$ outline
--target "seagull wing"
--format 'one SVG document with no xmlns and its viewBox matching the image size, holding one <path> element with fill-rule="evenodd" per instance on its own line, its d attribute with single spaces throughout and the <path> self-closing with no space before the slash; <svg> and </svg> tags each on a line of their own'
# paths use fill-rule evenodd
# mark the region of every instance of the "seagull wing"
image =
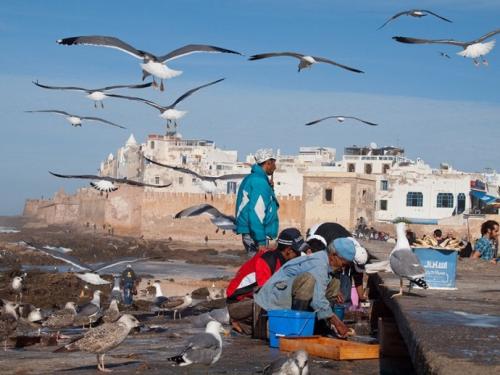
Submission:
<svg viewBox="0 0 500 375">
<path fill-rule="evenodd" d="M 52 250 L 37 246 L 31 243 L 27 242 L 25 243 L 39 251 L 44 253 L 56 259 L 57 259 L 61 260 L 78 268 L 82 270 L 88 271 L 92 271 L 92 269 L 87 265 L 79 261 L 79 260 L 72 256 L 55 250 Z"/>
<path fill-rule="evenodd" d="M 171 185 L 171 183 L 166 185 L 154 185 L 140 182 L 123 178 L 122 179 L 105 176 L 89 175 L 66 175 L 54 173 L 50 171 L 48 172 L 56 177 L 65 178 L 91 179 L 94 180 L 101 180 L 119 183 L 123 183 L 135 186 L 153 187 L 160 188 L 167 187 Z"/>
<path fill-rule="evenodd" d="M 391 38 L 398 42 L 402 43 L 413 44 L 449 44 L 463 47 L 463 46 L 468 44 L 468 43 L 460 41 L 456 41 L 452 39 L 443 39 L 433 40 L 423 39 L 408 37 L 399 36 L 395 36 Z"/>
<path fill-rule="evenodd" d="M 175 218 L 189 217 L 203 215 L 201 214 L 206 214 L 212 217 L 225 216 L 227 215 L 222 214 L 218 209 L 209 204 L 202 204 L 200 205 L 192 206 L 183 210 L 179 212 L 175 215 Z"/>
<path fill-rule="evenodd" d="M 92 270 L 97 273 L 102 271 L 103 270 L 113 267 L 117 265 L 128 263 L 134 263 L 144 261 L 151 259 L 152 258 L 130 258 L 126 259 L 123 259 L 107 263 L 96 268 Z"/>
<path fill-rule="evenodd" d="M 160 105 L 156 103 L 142 98 L 136 97 L 127 96 L 115 94 L 105 94 L 109 97 L 124 99 L 138 101 L 142 102 L 148 105 L 157 109 L 161 112 L 165 111 L 167 108 Z"/>
<path fill-rule="evenodd" d="M 148 82 L 150 83 L 139 84 L 123 85 L 117 85 L 104 87 L 99 89 L 93 90 L 91 91 L 105 91 L 117 89 L 121 88 L 138 89 L 146 88 L 152 86 L 152 82 Z"/>
<path fill-rule="evenodd" d="M 390 22 L 395 19 L 403 15 L 407 15 L 410 14 L 410 11 L 403 11 L 394 15 L 390 18 L 381 26 L 376 30 L 379 30 L 389 23 Z"/>
<path fill-rule="evenodd" d="M 88 117 L 80 117 L 81 120 L 97 121 L 100 122 L 107 124 L 124 129 L 126 129 L 126 128 L 122 126 L 109 121 L 101 118 L 96 117 L 92 117 L 86 116 Z"/>
<path fill-rule="evenodd" d="M 166 187 L 170 186 L 172 183 L 167 184 L 163 185 L 155 185 L 141 182 L 127 179 L 125 178 L 121 179 L 115 178 L 109 178 L 111 182 L 112 181 L 118 183 L 122 183 L 134 186 L 147 187 L 163 188 Z"/>
<path fill-rule="evenodd" d="M 296 59 L 302 59 L 305 55 L 294 52 L 269 52 L 271 53 L 266 53 L 258 54 L 250 56 L 248 60 L 255 61 L 253 60 L 258 60 L 267 58 L 285 56 L 298 58 Z"/>
<path fill-rule="evenodd" d="M 427 13 L 443 20 L 447 22 L 453 23 L 452 22 L 452 21 L 433 12 L 428 10 L 423 9 L 423 10 L 420 11 Z"/>
<path fill-rule="evenodd" d="M 198 178 L 203 179 L 209 179 L 205 176 L 199 175 L 199 174 L 191 170 L 186 168 L 173 166 L 161 163 L 153 160 L 145 156 L 144 155 L 145 160 L 146 160 L 154 164 L 180 172 L 189 174 L 193 175 Z"/>
<path fill-rule="evenodd" d="M 174 108 L 177 104 L 191 95 L 197 91 L 201 89 L 215 84 L 220 82 L 224 80 L 226 78 L 222 78 L 212 82 L 199 86 L 190 90 L 186 92 L 178 98 L 177 99 L 174 103 L 169 106 L 170 108 Z"/>
<path fill-rule="evenodd" d="M 344 118 L 348 118 L 356 120 L 371 126 L 378 126 L 378 124 L 363 120 L 359 118 L 350 116 L 343 116 Z"/>
<path fill-rule="evenodd" d="M 218 176 L 211 177 L 213 176 L 206 176 L 212 178 L 215 180 L 227 180 L 240 179 L 245 177 L 249 174 L 228 174 L 224 175 Z"/>
<path fill-rule="evenodd" d="M 145 53 L 136 49 L 130 45 L 115 37 L 105 36 L 78 36 L 76 37 L 70 37 L 57 40 L 57 43 L 63 45 L 89 45 L 105 47 L 118 49 L 135 57 L 139 59 L 144 59 Z"/>
<path fill-rule="evenodd" d="M 242 55 L 239 52 L 219 47 L 215 46 L 198 44 L 190 44 L 185 46 L 184 46 L 172 51 L 165 55 L 158 57 L 159 61 L 164 62 L 172 60 L 194 53 L 206 52 L 211 53 L 228 53 Z"/>
<path fill-rule="evenodd" d="M 38 81 L 32 81 L 33 84 L 39 87 L 47 89 L 69 90 L 85 91 L 87 92 L 92 91 L 87 89 L 79 87 L 68 86 L 64 87 L 54 86 L 41 85 L 43 84 L 38 83 Z"/>
<path fill-rule="evenodd" d="M 317 61 L 327 63 L 334 65 L 353 72 L 360 73 L 364 73 L 364 72 L 358 69 L 353 68 L 345 65 L 340 64 L 332 60 L 331 60 L 321 57 L 311 56 Z"/>
<path fill-rule="evenodd" d="M 481 42 L 499 33 L 500 33 L 500 29 L 496 29 L 496 30 L 490 32 L 482 36 L 476 40 L 474 41 L 477 42 Z"/>
<path fill-rule="evenodd" d="M 58 110 L 29 110 L 31 111 L 26 111 L 24 112 L 30 113 L 41 112 L 50 113 L 54 113 L 66 116 L 75 116 L 71 114 L 64 111 Z"/>
</svg>

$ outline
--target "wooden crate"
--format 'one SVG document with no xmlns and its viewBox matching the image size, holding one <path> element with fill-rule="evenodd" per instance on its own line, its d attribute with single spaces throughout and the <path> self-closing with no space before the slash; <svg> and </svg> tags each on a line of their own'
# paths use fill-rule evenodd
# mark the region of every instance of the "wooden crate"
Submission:
<svg viewBox="0 0 500 375">
<path fill-rule="evenodd" d="M 280 351 L 294 351 L 302 349 L 312 356 L 337 360 L 375 359 L 379 358 L 379 344 L 366 344 L 342 340 L 317 336 L 310 337 L 284 337 L 280 338 Z"/>
</svg>

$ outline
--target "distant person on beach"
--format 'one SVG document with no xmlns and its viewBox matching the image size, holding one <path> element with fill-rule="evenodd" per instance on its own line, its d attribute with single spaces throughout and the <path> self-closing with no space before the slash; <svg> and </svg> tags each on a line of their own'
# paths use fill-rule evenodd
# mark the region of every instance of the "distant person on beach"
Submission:
<svg viewBox="0 0 500 375">
<path fill-rule="evenodd" d="M 122 273 L 121 277 L 123 285 L 124 304 L 129 305 L 133 304 L 133 295 L 135 294 L 137 277 L 135 273 L 130 264 L 127 264 L 126 269 Z"/>
<path fill-rule="evenodd" d="M 253 257 L 241 266 L 227 288 L 227 305 L 233 329 L 240 333 L 243 333 L 248 335 L 252 334 L 253 318 L 253 296 L 256 289 L 263 286 L 272 275 L 279 270 L 281 266 L 290 260 L 299 256 L 305 247 L 305 243 L 299 230 L 295 228 L 287 228 L 282 231 L 278 237 L 276 249 L 262 249 Z"/>
<path fill-rule="evenodd" d="M 253 255 L 260 249 L 265 249 L 268 244 L 269 239 L 275 239 L 278 233 L 279 222 L 278 211 L 279 205 L 274 192 L 272 178 L 274 172 L 276 168 L 276 158 L 273 153 L 272 149 L 261 149 L 256 152 L 254 156 L 256 163 L 252 166 L 250 174 L 244 178 L 240 185 L 237 195 L 236 206 L 236 233 L 241 234 L 242 238 L 243 244 L 248 254 Z"/>
<path fill-rule="evenodd" d="M 479 259 L 478 258 L 489 261 L 495 264 L 497 263 L 496 252 L 496 242 L 498 237 L 499 231 L 499 223 L 493 220 L 488 220 L 483 223 L 481 227 L 481 233 L 482 237 L 477 240 L 474 247 L 474 251 L 471 258 Z"/>
</svg>

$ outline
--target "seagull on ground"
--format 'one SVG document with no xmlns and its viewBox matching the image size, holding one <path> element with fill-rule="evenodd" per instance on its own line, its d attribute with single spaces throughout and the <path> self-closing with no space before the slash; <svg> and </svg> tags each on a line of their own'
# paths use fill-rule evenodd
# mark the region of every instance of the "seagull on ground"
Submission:
<svg viewBox="0 0 500 375">
<path fill-rule="evenodd" d="M 12 279 L 11 284 L 11 288 L 15 294 L 16 296 L 15 302 L 17 302 L 17 299 L 19 295 L 19 302 L 23 301 L 22 300 L 23 279 L 23 277 L 19 276 L 18 276 L 16 276 Z"/>
<path fill-rule="evenodd" d="M 331 64 L 350 71 L 358 73 L 364 73 L 363 71 L 344 65 L 338 63 L 332 60 L 321 57 L 306 55 L 294 52 L 272 52 L 268 53 L 258 54 L 250 56 L 249 60 L 253 61 L 267 58 L 278 57 L 282 56 L 293 57 L 299 59 L 298 72 L 306 68 L 310 68 L 313 64 L 321 62 Z"/>
<path fill-rule="evenodd" d="M 201 204 L 199 205 L 191 206 L 177 213 L 173 218 L 179 219 L 179 218 L 199 216 L 204 214 L 209 216 L 212 223 L 217 226 L 217 233 L 221 229 L 223 230 L 223 234 L 225 234 L 225 230 L 235 230 L 236 226 L 235 221 L 235 217 L 223 214 L 216 208 L 209 204 Z"/>
<path fill-rule="evenodd" d="M 97 321 L 101 316 L 101 311 L 102 312 L 101 308 L 100 297 L 102 293 L 100 290 L 94 290 L 93 297 L 91 301 L 83 305 L 77 307 L 77 314 L 75 317 L 74 325 L 82 325 L 89 324 L 89 326 Z"/>
<path fill-rule="evenodd" d="M 99 371 L 106 372 L 112 371 L 104 368 L 104 356 L 107 352 L 121 344 L 126 338 L 132 329 L 140 326 L 139 321 L 133 316 L 125 313 L 119 320 L 113 323 L 105 323 L 86 332 L 83 337 L 79 337 L 74 341 L 56 350 L 55 352 L 64 352 L 83 351 L 96 354 L 97 358 L 97 367 Z"/>
<path fill-rule="evenodd" d="M 164 90 L 163 80 L 173 78 L 183 73 L 180 71 L 170 69 L 165 63 L 190 54 L 203 52 L 212 53 L 227 53 L 241 55 L 241 53 L 227 49 L 215 46 L 199 44 L 189 44 L 174 50 L 164 55 L 155 55 L 149 52 L 143 50 L 139 50 L 127 43 L 115 37 L 107 36 L 76 36 L 57 40 L 57 43 L 63 45 L 91 45 L 118 49 L 143 61 L 141 65 L 143 75 L 142 80 L 151 75 L 160 79 L 160 91 Z M 153 86 L 157 88 L 157 84 L 153 77 Z"/>
<path fill-rule="evenodd" d="M 8 350 L 7 349 L 7 341 L 10 335 L 16 331 L 18 320 L 18 316 L 16 312 L 15 306 L 12 302 L 1 299 L 0 300 L 0 339 L 3 339 L 4 343 L 4 351 Z"/>
<path fill-rule="evenodd" d="M 115 191 L 119 188 L 114 183 L 120 183 L 127 184 L 132 186 L 145 187 L 164 188 L 169 186 L 173 183 L 171 183 L 164 185 L 156 185 L 144 183 L 138 181 L 130 180 L 126 178 L 115 178 L 106 176 L 88 175 L 65 175 L 56 173 L 49 171 L 49 173 L 57 177 L 64 178 L 91 179 L 96 181 L 89 182 L 91 183 L 89 184 L 95 189 L 101 192 L 110 192 Z"/>
<path fill-rule="evenodd" d="M 168 300 L 161 303 L 159 307 L 164 311 L 173 311 L 173 319 L 175 320 L 177 313 L 179 314 L 179 318 L 182 319 L 181 314 L 182 310 L 190 306 L 193 302 L 191 294 L 188 293 L 184 296 L 180 296 L 168 297 Z"/>
<path fill-rule="evenodd" d="M 153 287 L 155 288 L 155 297 L 153 301 L 153 303 L 158 309 L 161 307 L 162 303 L 166 302 L 169 300 L 168 297 L 164 296 L 162 291 L 161 288 L 161 284 L 157 281 L 153 283 Z"/>
<path fill-rule="evenodd" d="M 26 244 L 45 254 L 74 266 L 84 272 L 75 274 L 77 277 L 86 282 L 93 285 L 99 285 L 110 284 L 110 282 L 105 280 L 100 277 L 99 273 L 107 269 L 117 266 L 117 265 L 133 263 L 147 260 L 152 258 L 125 258 L 102 264 L 98 266 L 91 266 L 80 261 L 73 256 L 33 245 L 33 244 L 26 242 Z"/>
<path fill-rule="evenodd" d="M 263 370 L 263 375 L 309 375 L 308 356 L 307 351 L 299 350 L 292 353 L 290 357 L 286 358 L 280 358 L 274 361 Z"/>
<path fill-rule="evenodd" d="M 209 366 L 212 365 L 218 361 L 222 353 L 222 342 L 221 333 L 226 333 L 221 324 L 216 321 L 208 322 L 204 333 L 197 334 L 189 339 L 187 344 L 178 355 L 166 359 L 180 366 L 185 366 L 193 364 L 197 364 Z"/>
<path fill-rule="evenodd" d="M 62 328 L 72 326 L 74 322 L 75 317 L 77 313 L 76 306 L 74 302 L 67 302 L 63 309 L 57 311 L 50 315 L 42 324 L 42 326 L 50 328 Z"/>
<path fill-rule="evenodd" d="M 428 15 L 431 15 L 447 22 L 452 23 L 452 21 L 433 12 L 428 10 L 422 9 L 410 9 L 412 10 L 403 11 L 398 13 L 394 15 L 390 18 L 381 26 L 377 29 L 379 30 L 393 20 L 399 17 L 404 15 L 413 17 L 417 18 L 421 18 Z"/>
<path fill-rule="evenodd" d="M 118 303 L 116 299 L 112 299 L 108 308 L 104 313 L 102 317 L 104 322 L 107 323 L 112 323 L 116 321 L 120 318 L 121 314 L 118 307 Z"/>
<path fill-rule="evenodd" d="M 59 90 L 82 91 L 88 94 L 85 96 L 94 102 L 94 107 L 97 108 L 99 103 L 100 103 L 101 108 L 104 108 L 103 100 L 108 97 L 108 92 L 117 89 L 125 88 L 134 89 L 139 89 L 146 88 L 152 86 L 152 82 L 142 84 L 120 85 L 109 86 L 100 88 L 93 89 L 89 89 L 81 87 L 69 86 L 53 86 L 43 85 L 38 82 L 32 81 L 32 83 L 41 88 Z"/>
<path fill-rule="evenodd" d="M 60 110 L 32 110 L 24 112 L 28 113 L 55 113 L 66 117 L 67 121 L 74 127 L 82 127 L 82 120 L 93 121 L 99 122 L 113 126 L 123 129 L 127 129 L 122 126 L 101 118 L 88 116 L 80 116 L 76 115 Z"/>
<path fill-rule="evenodd" d="M 215 81 L 199 86 L 188 91 L 183 94 L 179 97 L 171 104 L 166 106 L 162 106 L 156 103 L 142 98 L 126 96 L 114 94 L 108 95 L 111 97 L 126 99 L 130 100 L 139 101 L 159 110 L 160 112 L 160 117 L 167 120 L 167 129 L 170 129 L 170 126 L 173 122 L 174 128 L 177 128 L 177 120 L 183 117 L 187 112 L 175 109 L 176 105 L 197 91 L 201 89 L 215 84 L 221 82 L 226 78 L 222 78 Z"/>
<path fill-rule="evenodd" d="M 378 124 L 360 119 L 360 118 L 349 116 L 345 116 L 331 115 L 333 116 L 328 116 L 323 118 L 312 121 L 305 124 L 307 126 L 313 125 L 320 122 L 325 120 L 328 119 L 334 118 L 340 123 L 344 122 L 347 119 L 352 119 L 363 123 L 372 126 L 378 126 Z"/>
<path fill-rule="evenodd" d="M 406 236 L 405 223 L 399 221 L 396 225 L 397 240 L 395 246 L 391 252 L 388 260 L 373 263 L 365 265 L 365 270 L 367 274 L 374 273 L 381 271 L 388 272 L 392 272 L 400 277 L 400 292 L 392 296 L 393 297 L 403 295 L 403 279 L 406 279 L 410 281 L 410 288 L 413 283 L 425 289 L 428 288 L 427 284 L 424 279 L 425 275 L 425 270 L 418 258 L 413 252 Z"/>
<path fill-rule="evenodd" d="M 500 33 L 500 29 L 496 29 L 476 39 L 465 42 L 452 39 L 440 39 L 436 40 L 422 39 L 399 36 L 394 36 L 393 39 L 401 43 L 414 44 L 448 44 L 461 47 L 464 50 L 457 53 L 457 54 L 464 57 L 472 58 L 475 65 L 478 66 L 479 64 L 478 58 L 481 58 L 484 65 L 488 65 L 488 61 L 483 57 L 490 52 L 494 48 L 496 41 L 494 40 L 487 42 L 484 41 L 499 33 Z"/>
</svg>

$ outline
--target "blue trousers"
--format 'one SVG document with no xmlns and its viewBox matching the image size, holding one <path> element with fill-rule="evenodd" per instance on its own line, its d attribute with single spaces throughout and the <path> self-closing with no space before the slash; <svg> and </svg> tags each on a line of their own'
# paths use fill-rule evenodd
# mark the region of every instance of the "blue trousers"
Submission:
<svg viewBox="0 0 500 375">
<path fill-rule="evenodd" d="M 124 298 L 124 304 L 129 305 L 133 303 L 133 296 L 132 292 L 134 285 L 133 283 L 125 283 L 124 286 L 124 292 L 123 290 Z"/>
</svg>

